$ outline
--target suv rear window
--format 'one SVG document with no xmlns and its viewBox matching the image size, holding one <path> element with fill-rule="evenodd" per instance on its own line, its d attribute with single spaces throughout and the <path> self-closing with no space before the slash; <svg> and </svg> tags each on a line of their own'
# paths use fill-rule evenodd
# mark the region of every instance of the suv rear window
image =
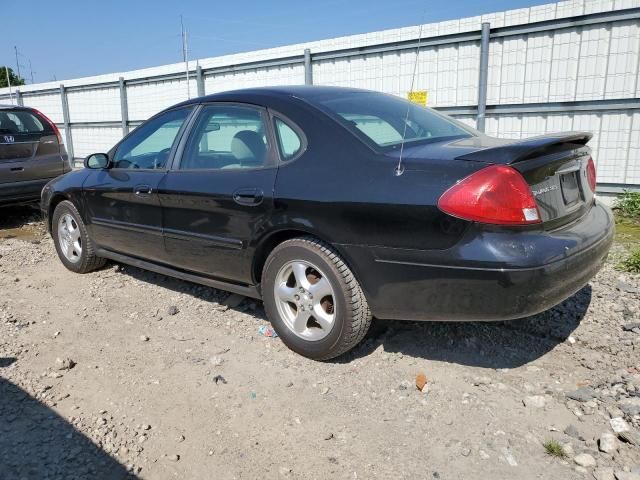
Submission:
<svg viewBox="0 0 640 480">
<path fill-rule="evenodd" d="M 425 108 L 398 97 L 391 95 L 374 92 L 348 92 L 340 93 L 332 92 L 315 98 L 318 106 L 367 143 L 373 142 L 374 146 L 392 149 L 400 145 L 404 135 L 405 143 L 438 140 L 476 135 L 474 130 L 431 109 Z"/>
<path fill-rule="evenodd" d="M 30 112 L 25 110 L 14 110 L 4 111 L 0 110 L 0 134 L 18 134 L 41 133 L 45 132 L 45 127 L 42 121 L 37 116 Z"/>
</svg>

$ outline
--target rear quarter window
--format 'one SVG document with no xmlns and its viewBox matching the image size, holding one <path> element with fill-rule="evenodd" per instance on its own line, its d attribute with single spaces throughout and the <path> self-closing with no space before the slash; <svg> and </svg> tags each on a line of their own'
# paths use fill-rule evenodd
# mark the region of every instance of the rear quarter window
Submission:
<svg viewBox="0 0 640 480">
<path fill-rule="evenodd" d="M 284 121 L 279 118 L 275 118 L 276 131 L 281 157 L 284 161 L 288 161 L 294 159 L 301 151 L 303 147 L 303 141 L 296 131 Z"/>
</svg>

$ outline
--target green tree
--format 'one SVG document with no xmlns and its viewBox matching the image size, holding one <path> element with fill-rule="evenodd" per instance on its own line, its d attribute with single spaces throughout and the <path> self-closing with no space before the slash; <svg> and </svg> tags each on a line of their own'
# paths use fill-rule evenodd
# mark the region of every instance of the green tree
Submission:
<svg viewBox="0 0 640 480">
<path fill-rule="evenodd" d="M 7 82 L 7 69 L 8 72 L 10 83 L 12 87 L 21 85 L 25 85 L 24 79 L 20 77 L 15 73 L 11 67 L 7 67 L 0 65 L 0 88 L 8 87 L 9 85 Z"/>
</svg>

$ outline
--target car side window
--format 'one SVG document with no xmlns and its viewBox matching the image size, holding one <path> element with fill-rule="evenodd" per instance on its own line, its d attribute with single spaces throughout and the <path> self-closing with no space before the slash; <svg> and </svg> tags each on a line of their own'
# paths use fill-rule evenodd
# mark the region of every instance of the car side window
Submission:
<svg viewBox="0 0 640 480">
<path fill-rule="evenodd" d="M 265 125 L 263 110 L 248 106 L 222 104 L 204 106 L 197 120 L 187 141 L 179 168 L 184 169 L 233 169 L 258 168 L 267 164 L 269 147 Z"/>
<path fill-rule="evenodd" d="M 192 108 L 182 108 L 167 112 L 140 126 L 118 146 L 113 159 L 113 168 L 128 169 L 160 169 L 165 168 L 170 152 L 179 131 L 190 112 Z"/>
<path fill-rule="evenodd" d="M 287 161 L 292 159 L 302 150 L 302 140 L 296 131 L 284 121 L 279 118 L 275 118 L 276 133 L 282 160 Z"/>
</svg>

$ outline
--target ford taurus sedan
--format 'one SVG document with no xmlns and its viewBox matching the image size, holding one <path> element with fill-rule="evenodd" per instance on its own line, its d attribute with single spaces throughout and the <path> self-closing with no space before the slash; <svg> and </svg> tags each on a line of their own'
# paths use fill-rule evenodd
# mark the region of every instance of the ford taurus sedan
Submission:
<svg viewBox="0 0 640 480">
<path fill-rule="evenodd" d="M 302 86 L 239 90 L 194 99 L 164 110 L 133 131 L 107 153 L 89 155 L 84 168 L 48 183 L 42 194 L 42 206 L 61 261 L 73 272 L 84 273 L 100 267 L 109 259 L 263 300 L 267 315 L 277 333 L 292 350 L 314 359 L 331 359 L 353 348 L 365 336 L 372 318 L 459 321 L 516 319 L 548 309 L 580 290 L 600 268 L 610 248 L 614 231 L 611 212 L 595 199 L 596 172 L 588 144 L 591 135 L 581 132 L 554 134 L 517 141 L 491 138 L 437 112 L 392 96 L 364 90 Z"/>
</svg>

